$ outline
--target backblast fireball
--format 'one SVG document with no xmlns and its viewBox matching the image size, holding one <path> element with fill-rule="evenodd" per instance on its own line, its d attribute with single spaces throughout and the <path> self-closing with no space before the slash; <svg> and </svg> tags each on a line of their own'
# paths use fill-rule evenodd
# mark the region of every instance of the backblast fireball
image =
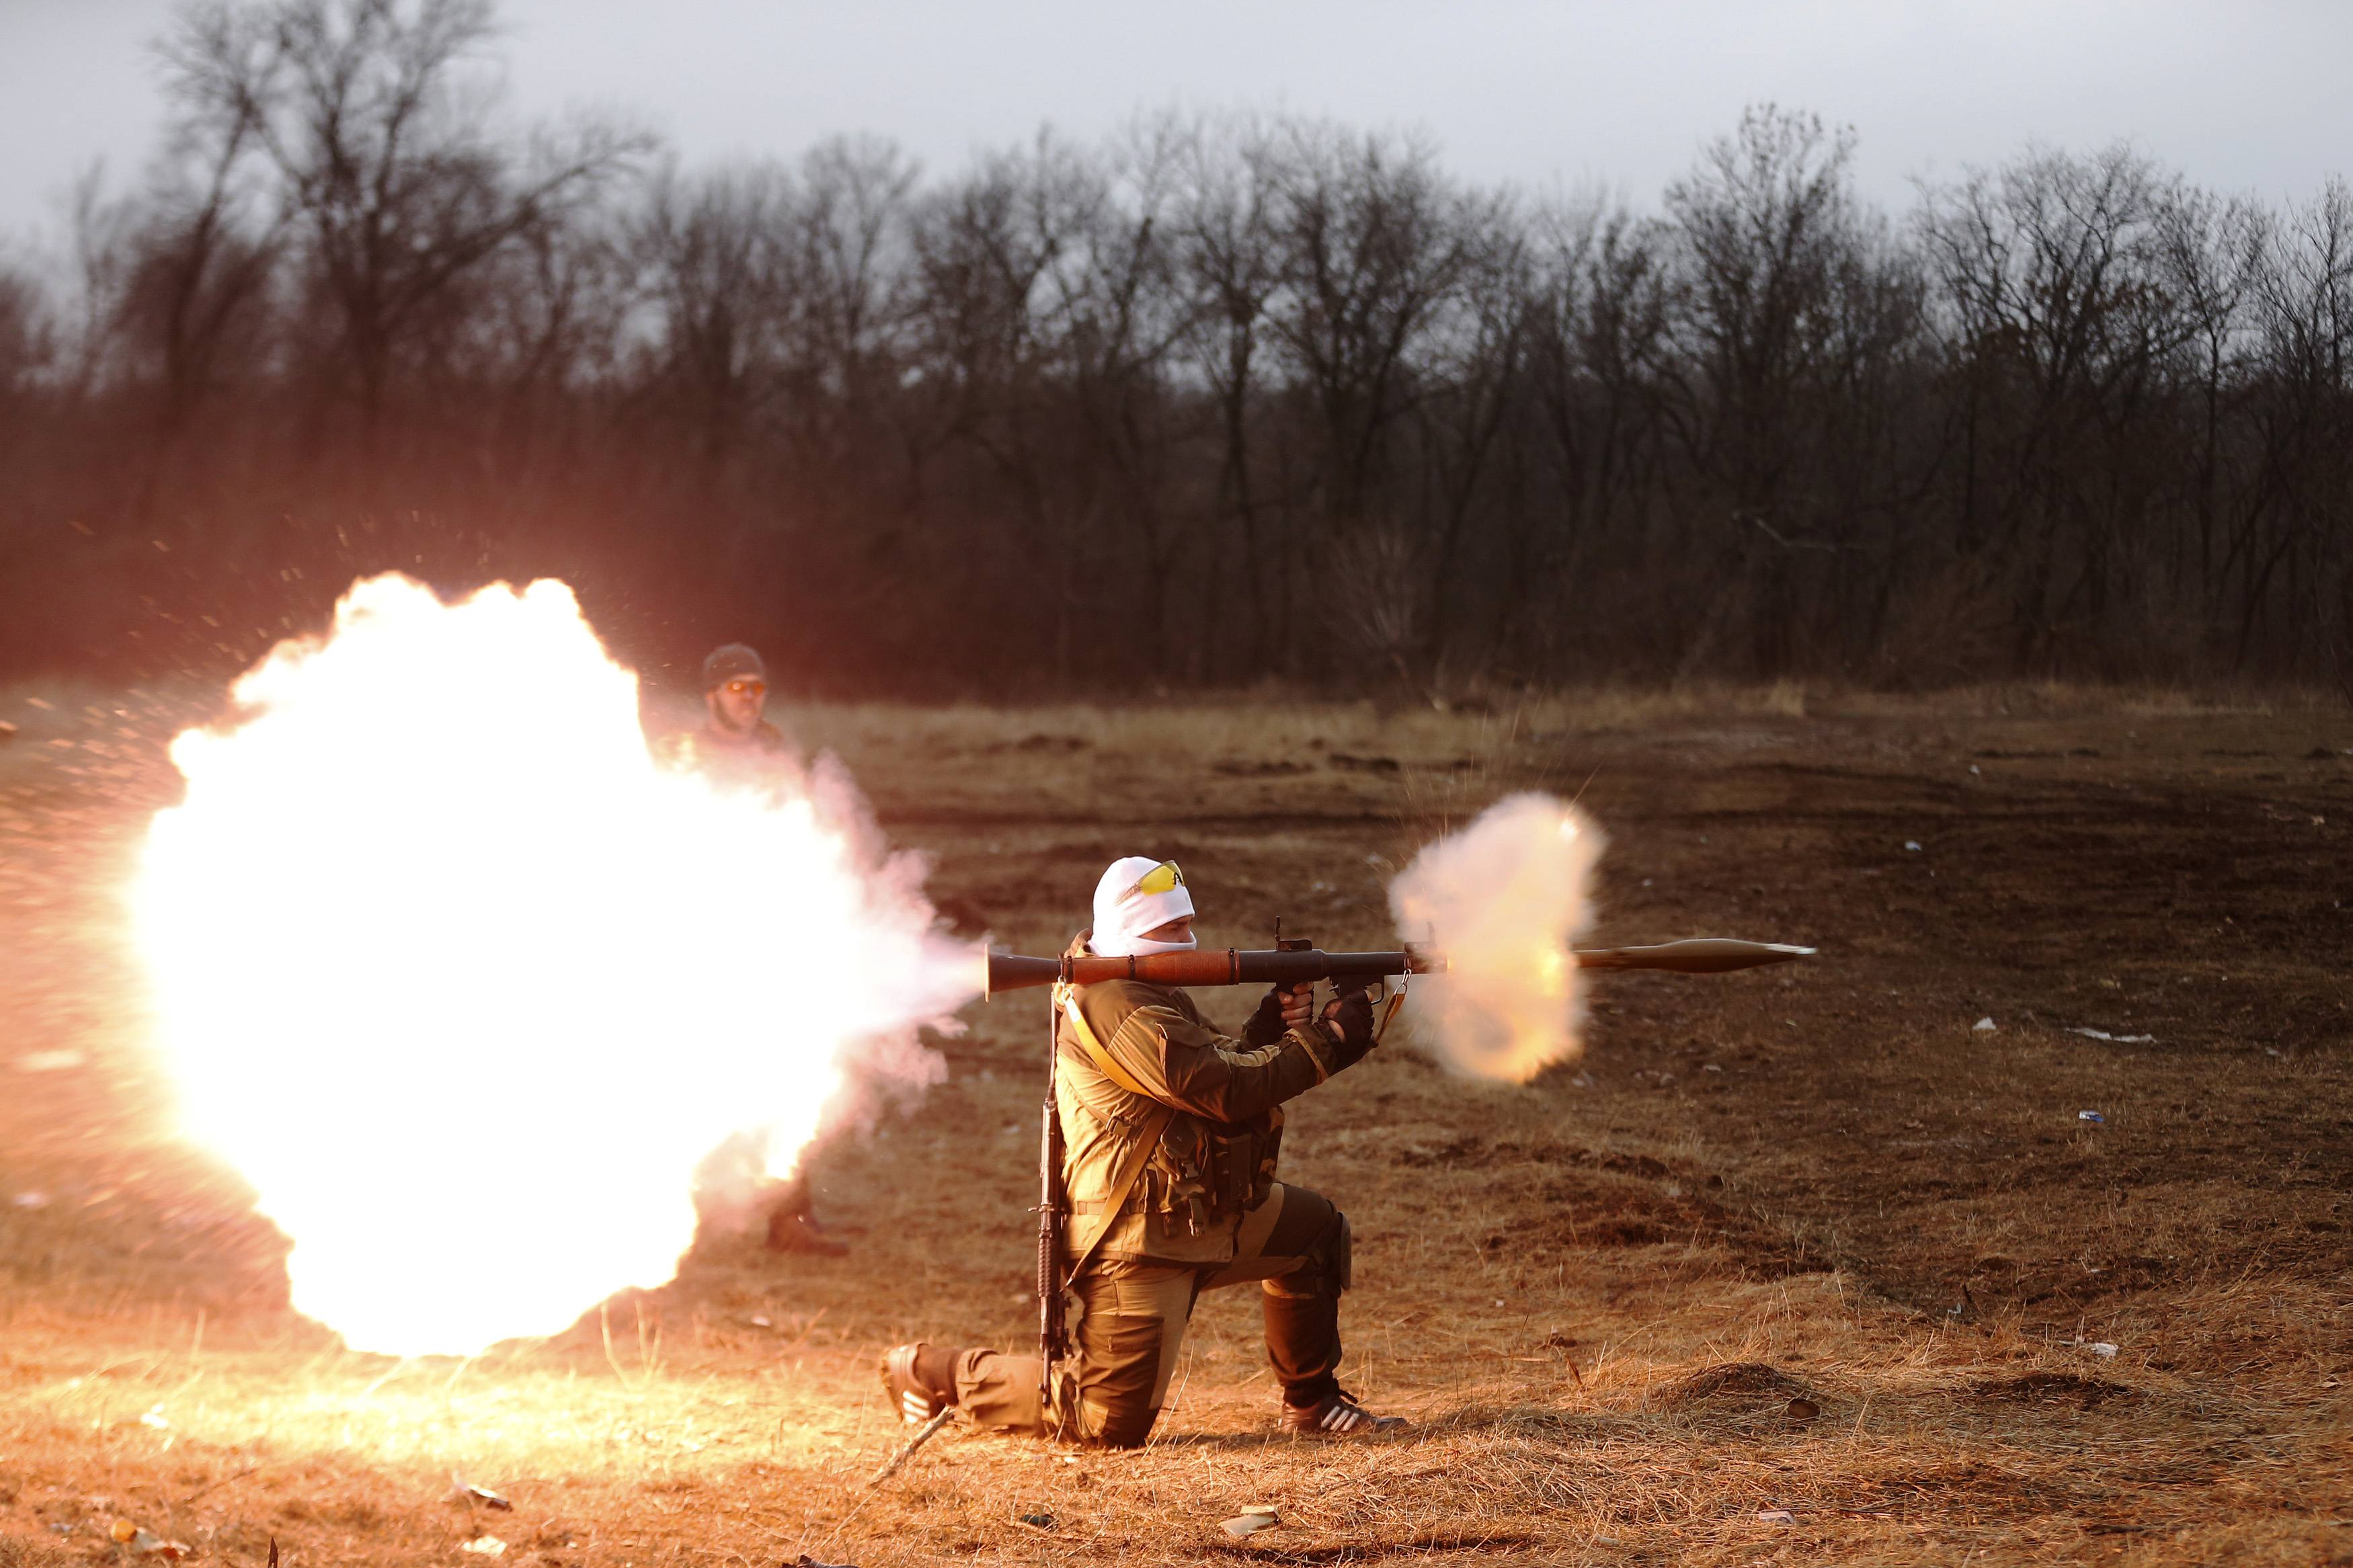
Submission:
<svg viewBox="0 0 2353 1568">
<path fill-rule="evenodd" d="M 938 1067 L 914 1037 L 979 990 L 971 951 L 937 933 L 914 858 L 885 853 L 845 774 L 826 763 L 784 787 L 733 791 L 657 766 L 640 732 L 636 678 L 605 653 L 565 584 L 496 585 L 450 605 L 404 577 L 356 583 L 323 638 L 285 642 L 236 684 L 231 718 L 174 742 L 186 797 L 154 819 L 130 896 L 162 1051 L 189 1131 L 236 1166 L 289 1238 L 292 1303 L 363 1350 L 470 1354 L 502 1339 L 555 1332 L 617 1289 L 664 1283 L 693 1235 L 692 1171 L 715 1144 L 747 1130 L 766 1142 L 772 1171 L 788 1171 L 858 1060 L 919 1079 Z M 828 984 L 776 997 L 770 960 L 792 949 L 827 954 Z"/>
</svg>

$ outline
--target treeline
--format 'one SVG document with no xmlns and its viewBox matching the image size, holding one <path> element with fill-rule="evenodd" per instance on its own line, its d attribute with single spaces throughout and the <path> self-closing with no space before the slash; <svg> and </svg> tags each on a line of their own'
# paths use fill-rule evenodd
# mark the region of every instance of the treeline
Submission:
<svg viewBox="0 0 2353 1568">
<path fill-rule="evenodd" d="M 838 140 L 794 160 L 689 171 L 623 125 L 507 126 L 487 85 L 493 18 L 480 0 L 280 0 L 186 8 L 163 49 L 174 129 L 137 195 L 81 193 L 68 268 L 0 272 L 0 668 L 146 673 L 246 658 L 316 615 L 354 572 L 397 565 L 450 588 L 501 575 L 564 574 L 624 653 L 659 669 L 734 637 L 762 645 L 788 689 L 924 694 L 1295 680 L 1457 690 L 1481 683 L 1800 675 L 1909 686 L 2017 676 L 2353 682 L 2353 192 L 2341 181 L 2284 208 L 2200 190 L 2126 144 L 2089 154 L 2037 147 L 1882 212 L 1854 192 L 1852 137 L 1799 112 L 1752 108 L 1645 212 L 1600 196 L 1540 199 L 1455 179 L 1421 142 L 1296 119 L 1148 117 L 1099 146 L 1039 137 L 930 177 L 886 142 Z"/>
</svg>

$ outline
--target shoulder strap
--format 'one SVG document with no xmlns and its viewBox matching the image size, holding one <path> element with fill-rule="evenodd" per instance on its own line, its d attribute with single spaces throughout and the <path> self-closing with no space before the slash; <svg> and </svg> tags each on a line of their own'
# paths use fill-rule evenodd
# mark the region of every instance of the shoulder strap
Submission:
<svg viewBox="0 0 2353 1568">
<path fill-rule="evenodd" d="M 1158 1098 L 1113 1057 L 1086 1021 L 1076 999 L 1074 987 L 1058 981 L 1053 993 L 1056 1004 L 1071 1026 L 1073 1035 L 1092 1065 L 1115 1085 L 1127 1092 L 1159 1104 Z"/>
<path fill-rule="evenodd" d="M 1086 1247 L 1069 1266 L 1064 1279 L 1075 1279 L 1115 1226 L 1118 1216 L 1140 1180 L 1151 1155 L 1176 1113 L 1176 1108 L 1154 1098 L 1110 1056 L 1083 1017 L 1071 986 L 1058 983 L 1054 992 L 1055 1000 L 1072 1026 L 1073 1035 L 1092 1063 L 1116 1085 L 1152 1102 L 1154 1110 L 1146 1117 L 1114 1180 L 1109 1198 L 1103 1203 L 1103 1225 Z"/>
</svg>

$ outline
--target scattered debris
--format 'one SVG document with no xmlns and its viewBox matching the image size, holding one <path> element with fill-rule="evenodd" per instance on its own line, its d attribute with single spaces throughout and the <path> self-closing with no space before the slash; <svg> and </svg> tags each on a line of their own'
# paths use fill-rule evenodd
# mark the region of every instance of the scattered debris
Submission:
<svg viewBox="0 0 2353 1568">
<path fill-rule="evenodd" d="M 754 1315 L 748 1320 L 751 1325 L 762 1328 L 773 1328 L 772 1321 L 765 1315 Z"/>
<path fill-rule="evenodd" d="M 171 1422 L 163 1415 L 163 1405 L 159 1403 L 153 1405 L 139 1416 L 138 1424 L 157 1430 L 170 1430 Z"/>
<path fill-rule="evenodd" d="M 2119 1347 L 2113 1342 L 2087 1342 L 2078 1339 L 2068 1342 L 2073 1346 L 2088 1351 L 2096 1357 L 2103 1359 L 2113 1359 L 2117 1355 Z"/>
<path fill-rule="evenodd" d="M 806 1553 L 801 1553 L 789 1563 L 782 1565 L 782 1568 L 856 1568 L 851 1564 L 842 1564 L 824 1563 Z"/>
<path fill-rule="evenodd" d="M 459 1551 L 492 1558 L 502 1556 L 507 1550 L 507 1542 L 497 1537 L 485 1534 L 462 1542 Z"/>
<path fill-rule="evenodd" d="M 2078 1121 L 2098 1124 L 2105 1124 L 2106 1120 L 2103 1114 L 2095 1110 L 2084 1110 L 2078 1111 Z"/>
<path fill-rule="evenodd" d="M 1923 852 L 1923 846 L 1918 840 L 1905 840 L 1904 847 L 1907 852 Z"/>
<path fill-rule="evenodd" d="M 18 1055 L 13 1062 L 17 1070 L 28 1073 L 41 1073 L 71 1069 L 83 1066 L 86 1058 L 81 1051 L 69 1047 L 28 1052 Z"/>
<path fill-rule="evenodd" d="M 37 1209 L 47 1206 L 51 1200 L 47 1194 L 35 1190 L 16 1193 L 12 1200 L 13 1205 L 20 1208 Z"/>
<path fill-rule="evenodd" d="M 2072 1034 L 2105 1042 L 2136 1044 L 2155 1043 L 2155 1036 L 2147 1034 L 2119 1036 L 2104 1030 L 2088 1027 L 2074 1027 L 2068 1030 Z"/>
<path fill-rule="evenodd" d="M 1756 1519 L 1757 1522 L 1770 1524 L 1790 1524 L 1795 1521 L 1792 1513 L 1786 1509 L 1773 1508 L 1763 1508 L 1757 1510 Z"/>
<path fill-rule="evenodd" d="M 1986 1033 L 1995 1032 L 1998 1026 L 1995 1021 L 1989 1015 L 1979 1018 L 1972 1026 L 1972 1032 Z"/>
<path fill-rule="evenodd" d="M 1039 1531 L 1052 1531 L 1057 1521 L 1055 1516 L 1050 1512 L 1039 1511 L 1019 1514 L 1017 1518 L 1017 1522 Z"/>
<path fill-rule="evenodd" d="M 512 1511 L 513 1504 L 508 1498 L 491 1489 L 467 1482 L 459 1473 L 453 1471 L 451 1475 L 453 1489 L 444 1500 L 466 1502 L 470 1505 L 479 1503 L 495 1510 Z"/>
<path fill-rule="evenodd" d="M 137 1554 L 175 1561 L 188 1554 L 191 1549 L 186 1543 L 164 1539 L 126 1519 L 117 1519 L 111 1529 L 111 1538 Z"/>
<path fill-rule="evenodd" d="M 1276 1508 L 1271 1505 L 1247 1508 L 1237 1515 L 1221 1521 L 1220 1528 L 1230 1536 L 1239 1540 L 1279 1526 L 1282 1521 Z"/>
</svg>

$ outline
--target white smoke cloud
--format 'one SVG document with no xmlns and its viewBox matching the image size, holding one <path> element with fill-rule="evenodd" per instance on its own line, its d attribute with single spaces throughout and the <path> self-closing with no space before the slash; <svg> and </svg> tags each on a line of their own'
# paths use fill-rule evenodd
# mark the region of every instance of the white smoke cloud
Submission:
<svg viewBox="0 0 2353 1568">
<path fill-rule="evenodd" d="M 1468 828 L 1427 846 L 1390 886 L 1390 906 L 1403 940 L 1433 947 L 1448 960 L 1448 972 L 1412 978 L 1404 1014 L 1441 1062 L 1464 1074 L 1521 1082 L 1579 1052 L 1584 1015 L 1582 986 L 1569 944 L 1590 927 L 1589 879 L 1606 842 L 1603 834 L 1575 805 L 1533 792 L 1506 798 L 1482 814 Z"/>
</svg>

